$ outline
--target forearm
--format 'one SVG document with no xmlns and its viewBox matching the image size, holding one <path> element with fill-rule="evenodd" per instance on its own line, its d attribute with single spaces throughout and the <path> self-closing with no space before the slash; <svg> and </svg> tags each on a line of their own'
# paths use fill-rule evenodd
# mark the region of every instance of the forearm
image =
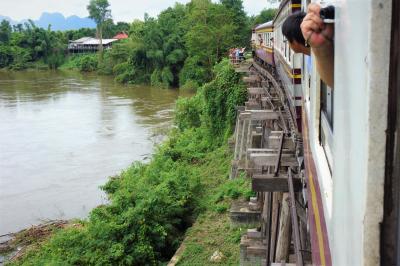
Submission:
<svg viewBox="0 0 400 266">
<path fill-rule="evenodd" d="M 333 44 L 334 43 L 330 42 L 329 43 L 324 46 L 325 47 L 312 48 L 312 51 L 315 57 L 316 62 L 317 70 L 321 78 L 329 87 L 334 88 L 334 49 Z"/>
</svg>

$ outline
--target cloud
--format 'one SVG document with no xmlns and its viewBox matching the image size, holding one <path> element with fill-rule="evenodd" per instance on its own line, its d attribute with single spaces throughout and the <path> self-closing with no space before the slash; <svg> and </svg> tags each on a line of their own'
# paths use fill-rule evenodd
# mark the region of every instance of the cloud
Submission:
<svg viewBox="0 0 400 266">
<path fill-rule="evenodd" d="M 89 0 L 14 0 L 0 0 L 0 15 L 8 16 L 16 20 L 31 18 L 32 19 L 38 19 L 43 12 L 59 12 L 66 16 L 77 15 L 81 17 L 87 17 L 88 13 L 86 7 L 89 2 Z M 159 12 L 169 7 L 174 5 L 175 2 L 186 3 L 190 1 L 190 0 L 115 0 L 109 0 L 111 7 L 113 17 L 115 21 L 123 21 L 130 22 L 136 19 L 143 19 L 144 13 L 148 13 L 151 16 L 157 16 Z M 243 0 L 245 11 L 250 15 L 255 15 L 268 6 L 267 1 L 253 0 Z"/>
</svg>

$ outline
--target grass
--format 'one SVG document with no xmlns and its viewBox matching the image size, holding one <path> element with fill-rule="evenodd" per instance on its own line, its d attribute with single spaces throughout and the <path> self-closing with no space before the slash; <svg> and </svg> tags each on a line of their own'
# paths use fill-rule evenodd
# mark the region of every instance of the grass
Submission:
<svg viewBox="0 0 400 266">
<path fill-rule="evenodd" d="M 182 266 L 207 265 L 238 265 L 240 254 L 239 245 L 241 236 L 245 231 L 246 228 L 240 227 L 232 227 L 230 221 L 228 211 L 221 214 L 215 211 L 209 210 L 199 216 L 195 224 L 188 230 L 183 244 L 185 248 L 177 265 Z M 210 258 L 216 250 L 223 254 L 223 258 L 220 263 L 210 261 Z"/>
<path fill-rule="evenodd" d="M 203 172 L 202 179 L 207 188 L 203 197 L 201 204 L 204 208 L 196 220 L 192 227 L 187 230 L 183 244 L 183 251 L 181 254 L 177 265 L 182 266 L 209 265 L 239 265 L 240 252 L 239 248 L 240 240 L 247 227 L 232 226 L 229 216 L 229 209 L 233 200 L 240 198 L 248 198 L 254 194 L 251 192 L 249 180 L 243 177 L 233 180 L 229 180 L 228 176 L 230 168 L 230 154 L 226 144 L 224 146 L 208 156 L 209 164 L 201 167 L 200 171 Z M 223 254 L 223 258 L 220 263 L 210 261 L 210 258 L 217 250 Z"/>
</svg>

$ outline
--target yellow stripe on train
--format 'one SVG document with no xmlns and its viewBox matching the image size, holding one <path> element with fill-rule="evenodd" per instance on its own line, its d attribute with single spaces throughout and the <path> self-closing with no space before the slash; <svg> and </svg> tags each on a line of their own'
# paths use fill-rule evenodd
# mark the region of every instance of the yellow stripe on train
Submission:
<svg viewBox="0 0 400 266">
<path fill-rule="evenodd" d="M 269 28 L 265 29 L 257 30 L 256 33 L 262 33 L 269 32 L 273 32 L 273 28 Z"/>
</svg>

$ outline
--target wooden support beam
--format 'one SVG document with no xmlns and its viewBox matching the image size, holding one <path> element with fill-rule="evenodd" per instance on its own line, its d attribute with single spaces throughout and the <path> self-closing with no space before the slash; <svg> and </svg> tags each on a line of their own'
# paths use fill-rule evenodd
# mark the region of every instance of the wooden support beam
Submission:
<svg viewBox="0 0 400 266">
<path fill-rule="evenodd" d="M 251 113 L 251 120 L 275 120 L 279 119 L 279 114 L 276 112 L 272 110 L 252 110 Z"/>
<path fill-rule="evenodd" d="M 278 236 L 278 227 L 279 221 L 280 207 L 280 203 L 282 199 L 282 193 L 278 192 L 273 192 L 272 211 L 271 235 L 271 236 L 269 248 L 270 250 L 270 262 L 275 261 L 276 247 L 277 240 Z"/>
<path fill-rule="evenodd" d="M 246 150 L 249 154 L 254 153 L 269 153 L 277 155 L 278 154 L 278 150 L 277 149 L 267 148 L 250 148 Z M 282 154 L 289 154 L 294 156 L 294 151 L 289 149 L 282 149 Z"/>
<path fill-rule="evenodd" d="M 265 256 L 267 248 L 267 246 L 265 245 L 253 245 L 255 246 L 251 246 L 247 247 L 247 255 L 253 256 L 257 256 L 260 257 Z"/>
<path fill-rule="evenodd" d="M 246 110 L 250 111 L 251 110 L 260 110 L 261 108 L 261 104 L 257 102 L 253 101 L 247 101 L 249 102 L 245 102 L 245 104 Z"/>
<path fill-rule="evenodd" d="M 282 174 L 276 177 L 275 177 L 271 174 L 267 174 L 269 175 L 253 175 L 252 178 L 252 190 L 256 192 L 287 192 L 289 191 L 288 182 L 288 176 Z M 301 180 L 300 178 L 293 178 L 294 188 L 295 192 L 300 192 L 302 187 Z"/>
<path fill-rule="evenodd" d="M 264 153 L 254 153 L 250 154 L 250 160 L 257 166 L 275 166 L 277 155 L 278 154 Z M 298 165 L 297 158 L 290 154 L 282 154 L 281 162 L 280 165 L 284 167 L 297 167 Z"/>
<path fill-rule="evenodd" d="M 276 112 L 272 110 L 247 110 L 245 111 L 240 113 L 239 116 L 239 120 L 275 120 L 279 119 L 279 114 Z"/>
<path fill-rule="evenodd" d="M 277 156 L 275 165 L 274 170 L 274 176 L 278 176 L 279 175 L 279 171 L 281 160 L 282 154 L 283 144 L 285 137 L 283 131 L 280 136 L 280 142 L 278 148 L 278 156 Z"/>
<path fill-rule="evenodd" d="M 277 136 L 271 135 L 273 136 L 269 136 L 267 140 L 267 147 L 273 149 L 278 149 L 280 144 L 280 138 Z M 283 143 L 283 149 L 287 149 L 292 150 L 294 151 L 295 147 L 295 144 L 292 139 L 285 139 Z"/>
<path fill-rule="evenodd" d="M 247 120 L 251 119 L 251 114 L 249 110 L 247 110 L 240 112 L 240 114 L 238 116 L 239 121 Z"/>
<path fill-rule="evenodd" d="M 282 199 L 281 209 L 279 223 L 279 235 L 277 243 L 276 254 L 275 261 L 288 261 L 289 255 L 289 250 L 291 242 L 291 225 L 290 214 L 289 199 L 289 195 L 288 193 L 284 193 Z"/>
<path fill-rule="evenodd" d="M 265 94 L 266 92 L 266 90 L 262 87 L 249 87 L 251 88 L 247 88 L 247 91 L 249 95 L 256 95 Z"/>
<path fill-rule="evenodd" d="M 296 256 L 296 264 L 299 266 L 303 266 L 304 264 L 302 252 L 301 248 L 300 235 L 299 225 L 297 212 L 296 209 L 294 185 L 293 176 L 291 168 L 289 168 L 288 171 L 288 179 L 289 191 L 290 209 L 291 219 L 293 231 L 294 248 Z"/>
</svg>

